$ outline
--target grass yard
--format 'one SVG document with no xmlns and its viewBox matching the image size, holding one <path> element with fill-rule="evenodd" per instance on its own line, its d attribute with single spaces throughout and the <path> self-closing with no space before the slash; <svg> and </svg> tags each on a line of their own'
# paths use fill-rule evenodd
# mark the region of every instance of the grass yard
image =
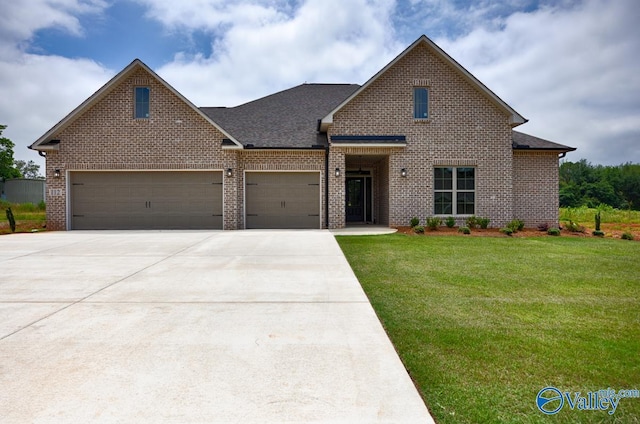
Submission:
<svg viewBox="0 0 640 424">
<path fill-rule="evenodd" d="M 46 208 L 44 203 L 36 205 L 31 203 L 15 204 L 11 204 L 4 201 L 0 201 L 0 235 L 11 233 L 10 227 L 6 213 L 6 209 L 10 207 L 13 213 L 16 224 L 16 232 L 30 232 L 33 230 L 43 231 L 46 223 Z"/>
<path fill-rule="evenodd" d="M 640 243 L 612 239 L 555 237 L 523 238 L 419 237 L 395 234 L 383 236 L 338 236 L 338 241 L 437 423 L 636 423 L 640 422 L 640 398 L 622 399 L 613 415 L 600 411 L 571 410 L 567 403 L 557 415 L 545 416 L 536 408 L 536 396 L 543 387 L 553 386 L 563 391 L 586 393 L 603 389 L 640 389 Z"/>
</svg>

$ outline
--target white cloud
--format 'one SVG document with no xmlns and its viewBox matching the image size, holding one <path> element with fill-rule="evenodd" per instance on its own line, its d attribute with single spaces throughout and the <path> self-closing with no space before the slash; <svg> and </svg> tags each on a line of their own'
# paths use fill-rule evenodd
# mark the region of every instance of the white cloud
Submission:
<svg viewBox="0 0 640 424">
<path fill-rule="evenodd" d="M 107 5 L 103 0 L 31 0 L 6 2 L 0 15 L 0 107 L 0 124 L 9 125 L 2 135 L 15 142 L 14 155 L 16 159 L 33 160 L 43 168 L 44 162 L 36 153 L 27 149 L 29 145 L 106 82 L 114 73 L 89 59 L 74 59 L 56 56 L 29 54 L 25 51 L 34 33 L 39 30 L 53 27 L 80 37 L 84 33 L 78 16 L 100 13 Z"/>
<path fill-rule="evenodd" d="M 402 46 L 394 41 L 389 20 L 393 6 L 393 1 L 374 2 L 359 0 L 348 2 L 337 0 L 309 0 L 292 10 L 289 5 L 278 11 L 271 6 L 262 13 L 246 14 L 246 5 L 242 3 L 236 8 L 230 6 L 224 7 L 224 13 L 235 22 L 215 40 L 212 57 L 178 55 L 175 60 L 160 69 L 159 73 L 198 105 L 234 105 L 285 88 L 305 82 L 363 82 L 397 54 Z M 261 22 L 256 25 L 256 16 L 260 16 Z M 189 15 L 183 11 L 180 16 Z"/>
<path fill-rule="evenodd" d="M 637 23 L 640 16 L 640 5 L 634 0 L 611 2 L 604 0 L 589 0 L 571 7 L 544 7 L 534 12 L 513 14 L 506 19 L 500 29 L 478 29 L 456 40 L 436 40 L 440 45 L 469 70 L 531 122 L 517 129 L 560 143 L 578 147 L 578 151 L 569 156 L 570 161 L 585 157 L 594 162 L 616 164 L 628 161 L 640 162 L 640 121 L 637 116 L 640 109 L 640 34 Z"/>
</svg>

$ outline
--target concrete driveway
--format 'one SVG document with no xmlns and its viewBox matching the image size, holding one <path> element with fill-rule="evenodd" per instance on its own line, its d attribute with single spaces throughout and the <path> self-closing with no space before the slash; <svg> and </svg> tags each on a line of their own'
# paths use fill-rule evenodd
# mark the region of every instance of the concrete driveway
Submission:
<svg viewBox="0 0 640 424">
<path fill-rule="evenodd" d="M 0 236 L 0 420 L 4 423 L 55 422 L 209 423 L 364 422 L 414 423 L 433 422 L 333 236 L 327 231 L 170 231 L 162 232 L 57 232 Z"/>
</svg>

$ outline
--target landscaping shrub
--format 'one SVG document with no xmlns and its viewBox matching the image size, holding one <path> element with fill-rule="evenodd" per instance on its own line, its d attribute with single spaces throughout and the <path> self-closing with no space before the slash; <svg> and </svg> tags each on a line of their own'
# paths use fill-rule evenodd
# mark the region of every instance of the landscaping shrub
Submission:
<svg viewBox="0 0 640 424">
<path fill-rule="evenodd" d="M 465 234 L 470 234 L 471 232 L 469 228 L 464 226 L 458 229 L 459 232 Z"/>
<path fill-rule="evenodd" d="M 537 227 L 539 231 L 546 232 L 549 230 L 549 224 L 545 223 L 541 223 L 540 225 L 539 223 Z"/>
<path fill-rule="evenodd" d="M 524 227 L 524 221 L 518 219 L 514 219 L 507 224 L 505 228 L 508 228 L 512 230 L 512 233 L 519 231 L 521 231 Z"/>
<path fill-rule="evenodd" d="M 602 237 L 606 234 L 602 231 L 598 230 L 595 230 L 591 233 L 595 236 Z"/>
<path fill-rule="evenodd" d="M 509 227 L 504 227 L 500 229 L 500 232 L 504 233 L 505 235 L 510 236 L 515 232 L 513 228 Z"/>
<path fill-rule="evenodd" d="M 626 232 L 621 235 L 621 237 L 622 239 L 627 240 L 634 240 L 634 238 L 633 234 Z"/>
<path fill-rule="evenodd" d="M 424 227 L 419 225 L 417 225 L 413 227 L 414 232 L 420 234 L 424 233 Z"/>
<path fill-rule="evenodd" d="M 477 228 L 478 224 L 478 220 L 475 215 L 471 216 L 466 219 L 466 226 L 469 228 Z"/>
<path fill-rule="evenodd" d="M 438 226 L 442 225 L 442 221 L 440 218 L 436 217 L 429 217 L 426 219 L 427 227 L 431 230 L 437 230 Z"/>
<path fill-rule="evenodd" d="M 487 229 L 490 222 L 490 219 L 488 218 L 478 218 L 477 221 L 481 229 Z"/>
<path fill-rule="evenodd" d="M 577 232 L 584 233 L 585 231 L 585 227 L 581 225 L 570 220 L 565 225 L 565 229 L 566 229 L 571 232 Z"/>
<path fill-rule="evenodd" d="M 412 228 L 418 226 L 419 224 L 419 218 L 415 217 L 412 217 L 410 221 L 410 225 Z"/>
<path fill-rule="evenodd" d="M 550 228 L 547 230 L 547 234 L 553 236 L 560 236 L 561 232 L 560 233 L 560 229 L 556 228 Z"/>
<path fill-rule="evenodd" d="M 445 225 L 449 228 L 453 228 L 456 224 L 456 222 L 454 218 L 450 216 L 445 220 Z"/>
<path fill-rule="evenodd" d="M 6 210 L 6 215 L 12 232 L 15 232 L 16 228 L 16 225 L 14 216 L 12 211 L 10 207 L 9 206 Z"/>
<path fill-rule="evenodd" d="M 595 230 L 599 232 L 600 232 L 601 228 L 600 229 L 601 221 L 601 212 L 599 209 L 597 213 L 595 216 Z"/>
</svg>

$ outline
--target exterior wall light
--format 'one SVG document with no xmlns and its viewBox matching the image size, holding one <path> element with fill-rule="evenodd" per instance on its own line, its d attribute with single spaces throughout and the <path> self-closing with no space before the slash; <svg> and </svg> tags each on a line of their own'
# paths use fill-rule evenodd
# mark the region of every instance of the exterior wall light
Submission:
<svg viewBox="0 0 640 424">
<path fill-rule="evenodd" d="M 228 168 L 226 172 L 226 176 L 228 177 L 232 177 L 233 176 L 233 172 L 232 168 Z"/>
<path fill-rule="evenodd" d="M 335 175 L 336 177 L 340 177 L 341 174 L 340 169 L 341 168 L 336 168 L 335 171 Z"/>
<path fill-rule="evenodd" d="M 400 173 L 401 177 L 407 177 L 407 170 L 406 168 L 402 168 Z"/>
<path fill-rule="evenodd" d="M 54 177 L 56 178 L 60 178 L 61 174 L 61 173 L 60 169 L 55 169 L 54 172 Z"/>
</svg>

